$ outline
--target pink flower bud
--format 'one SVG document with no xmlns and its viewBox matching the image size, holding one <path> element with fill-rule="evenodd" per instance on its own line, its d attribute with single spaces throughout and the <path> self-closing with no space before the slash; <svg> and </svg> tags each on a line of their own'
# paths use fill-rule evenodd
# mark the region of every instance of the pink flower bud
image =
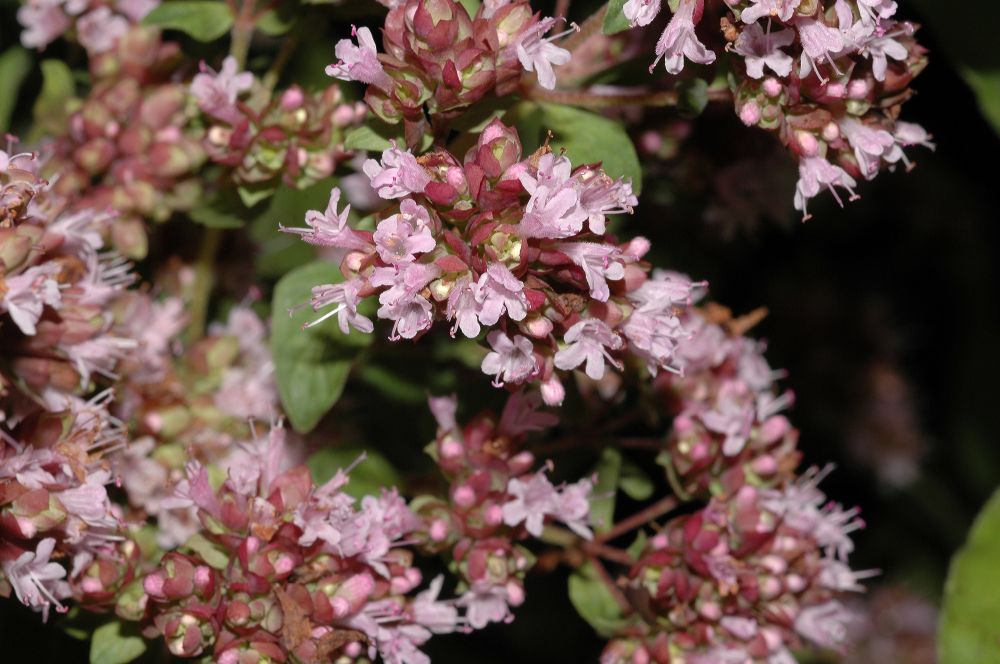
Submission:
<svg viewBox="0 0 1000 664">
<path fill-rule="evenodd" d="M 747 126 L 755 126 L 761 121 L 761 110 L 756 101 L 750 100 L 743 105 L 739 111 L 739 116 L 742 122 Z"/>
<path fill-rule="evenodd" d="M 776 98 L 780 96 L 783 91 L 783 86 L 779 80 L 773 77 L 769 77 L 764 80 L 762 88 L 765 94 L 771 98 Z"/>
<path fill-rule="evenodd" d="M 476 498 L 474 490 L 467 485 L 459 485 L 453 492 L 453 500 L 455 504 L 464 509 L 467 509 L 476 503 Z"/>
</svg>

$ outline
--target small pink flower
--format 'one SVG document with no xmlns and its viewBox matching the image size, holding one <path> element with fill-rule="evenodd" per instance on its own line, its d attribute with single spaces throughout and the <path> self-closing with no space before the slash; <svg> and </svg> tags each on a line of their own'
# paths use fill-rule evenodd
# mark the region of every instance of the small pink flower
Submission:
<svg viewBox="0 0 1000 664">
<path fill-rule="evenodd" d="M 36 326 L 46 305 L 56 307 L 62 302 L 59 287 L 55 279 L 59 269 L 57 264 L 50 262 L 29 268 L 20 274 L 8 277 L 5 282 L 6 290 L 0 303 L 23 334 L 33 336 L 36 332 Z"/>
<path fill-rule="evenodd" d="M 611 297 L 607 280 L 617 281 L 623 279 L 625 275 L 625 267 L 624 258 L 620 250 L 616 246 L 587 242 L 563 242 L 553 245 L 556 249 L 568 257 L 583 270 L 587 282 L 590 288 L 590 294 L 596 301 L 605 302 Z"/>
<path fill-rule="evenodd" d="M 605 360 L 617 368 L 621 364 L 609 354 L 608 349 L 619 350 L 623 344 L 622 340 L 605 322 L 592 318 L 586 318 L 579 321 L 568 330 L 563 338 L 567 346 L 557 352 L 554 358 L 555 366 L 564 371 L 574 370 L 586 361 L 586 373 L 592 380 L 600 380 L 605 374 Z"/>
<path fill-rule="evenodd" d="M 854 191 L 857 182 L 841 168 L 832 164 L 822 157 L 807 157 L 800 160 L 799 167 L 799 179 L 797 184 L 794 202 L 795 208 L 803 213 L 803 220 L 811 218 L 806 209 L 808 200 L 816 196 L 824 185 L 833 195 L 842 207 L 843 203 L 835 188 L 841 187 L 847 190 L 850 195 L 849 200 L 853 201 L 860 197 Z"/>
<path fill-rule="evenodd" d="M 779 76 L 784 77 L 788 76 L 793 66 L 793 58 L 779 49 L 792 45 L 795 39 L 795 33 L 791 30 L 783 30 L 765 33 L 764 29 L 758 23 L 753 23 L 743 29 L 733 46 L 733 51 L 744 57 L 748 76 L 755 79 L 763 78 L 765 65 Z"/>
<path fill-rule="evenodd" d="M 774 18 L 783 22 L 789 21 L 800 4 L 802 0 L 751 0 L 751 6 L 741 10 L 740 17 L 743 22 L 748 24 L 753 23 L 762 18 Z"/>
<path fill-rule="evenodd" d="M 403 338 L 412 339 L 420 332 L 429 328 L 433 321 L 432 305 L 420 292 L 429 283 L 441 273 L 433 264 L 408 263 L 396 266 L 376 269 L 369 281 L 374 286 L 389 286 L 388 290 L 380 294 L 379 299 L 381 306 L 378 311 L 378 317 L 395 322 L 390 338 L 394 339 Z"/>
<path fill-rule="evenodd" d="M 493 384 L 498 387 L 506 383 L 521 383 L 537 372 L 537 366 L 534 354 L 534 347 L 529 339 L 520 335 L 514 335 L 513 340 L 500 330 L 495 330 L 488 335 L 487 339 L 493 350 L 487 354 L 481 365 L 482 370 L 485 374 L 495 376 Z"/>
<path fill-rule="evenodd" d="M 622 9 L 631 26 L 645 26 L 652 22 L 660 12 L 661 8 L 662 0 L 628 0 L 624 5 Z"/>
<path fill-rule="evenodd" d="M 362 234 L 352 229 L 348 224 L 350 205 L 345 206 L 342 212 L 337 211 L 341 193 L 339 188 L 334 187 L 331 191 L 329 202 L 324 213 L 314 210 L 307 211 L 305 220 L 309 228 L 279 227 L 284 232 L 299 234 L 304 241 L 314 245 L 352 250 L 367 251 L 371 249 L 371 242 Z"/>
<path fill-rule="evenodd" d="M 524 291 L 524 284 L 512 274 L 510 270 L 501 263 L 492 263 L 487 266 L 486 272 L 481 275 L 476 287 L 476 299 L 480 304 L 479 320 L 484 325 L 495 325 L 504 313 L 513 321 L 521 321 L 526 317 L 528 303 Z"/>
<path fill-rule="evenodd" d="M 378 51 L 371 31 L 366 27 L 352 28 L 352 35 L 358 39 L 357 44 L 348 39 L 339 40 L 335 48 L 335 52 L 338 62 L 327 66 L 325 71 L 328 76 L 348 81 L 355 81 L 370 85 L 375 85 L 385 90 L 391 89 L 392 81 L 378 60 Z"/>
<path fill-rule="evenodd" d="M 118 41 L 129 29 L 129 22 L 123 17 L 112 13 L 108 6 L 101 6 L 80 17 L 77 23 L 78 40 L 91 55 L 103 53 L 112 49 Z"/>
<path fill-rule="evenodd" d="M 390 148 L 382 152 L 381 162 L 371 159 L 367 160 L 363 166 L 363 172 L 369 177 L 372 188 L 376 190 L 380 197 L 387 200 L 423 193 L 424 189 L 431 181 L 431 177 L 417 161 L 413 154 L 407 150 L 401 150 L 394 145 Z"/>
<path fill-rule="evenodd" d="M 373 236 L 377 251 L 382 260 L 388 263 L 398 264 L 412 262 L 418 254 L 426 253 L 434 249 L 436 243 L 429 226 L 429 215 L 427 210 L 410 199 L 406 199 L 402 202 L 400 212 L 380 221 Z"/>
<path fill-rule="evenodd" d="M 551 90 L 555 87 L 556 79 L 553 67 L 567 64 L 571 58 L 570 52 L 553 44 L 552 41 L 563 35 L 557 35 L 543 40 L 541 35 L 548 31 L 557 21 L 553 18 L 545 18 L 531 26 L 519 35 L 515 43 L 516 52 L 519 60 L 525 70 L 529 72 L 536 71 L 540 87 Z"/>
<path fill-rule="evenodd" d="M 350 326 L 364 333 L 370 333 L 374 330 L 372 321 L 358 312 L 357 307 L 361 300 L 359 293 L 366 285 L 364 279 L 356 278 L 336 284 L 315 286 L 312 290 L 311 305 L 316 312 L 327 306 L 338 305 L 315 321 L 308 323 L 307 328 L 318 324 L 332 316 L 337 314 L 339 327 L 344 334 L 349 334 Z"/>
<path fill-rule="evenodd" d="M 237 122 L 242 115 L 236 107 L 236 101 L 239 95 L 252 87 L 254 79 L 252 72 L 239 71 L 239 66 L 235 57 L 229 56 L 223 62 L 222 67 L 217 73 L 202 62 L 200 66 L 201 72 L 193 78 L 190 88 L 191 95 L 196 99 L 201 110 L 214 117 L 232 123 Z"/>
<path fill-rule="evenodd" d="M 26 551 L 15 559 L 3 563 L 3 571 L 8 581 L 13 588 L 16 596 L 25 605 L 42 612 L 43 620 L 47 620 L 49 609 L 54 604 L 60 612 L 66 608 L 59 601 L 71 595 L 69 584 L 61 580 L 66 576 L 66 571 L 60 564 L 50 561 L 56 542 L 54 538 L 47 538 L 40 541 L 34 551 Z"/>
<path fill-rule="evenodd" d="M 650 68 L 651 72 L 662 58 L 669 73 L 678 74 L 683 70 L 685 58 L 700 64 L 712 64 L 715 60 L 715 54 L 699 41 L 695 33 L 694 11 L 703 0 L 681 0 L 678 8 L 656 45 L 656 58 Z"/>
</svg>

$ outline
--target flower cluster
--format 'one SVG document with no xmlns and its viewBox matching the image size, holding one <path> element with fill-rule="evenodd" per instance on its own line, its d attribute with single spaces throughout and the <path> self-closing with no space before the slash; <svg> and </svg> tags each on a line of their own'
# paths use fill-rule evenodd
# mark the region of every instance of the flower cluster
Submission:
<svg viewBox="0 0 1000 664">
<path fill-rule="evenodd" d="M 188 463 L 187 479 L 178 486 L 171 505 L 195 510 L 205 530 L 183 551 L 169 553 L 125 594 L 116 611 L 125 619 L 140 620 L 163 637 L 172 654 L 187 658 L 209 653 L 215 662 L 275 660 L 323 661 L 338 657 L 379 656 L 389 663 L 428 661 L 418 648 L 435 634 L 453 632 L 462 622 L 455 603 L 437 600 L 442 580 L 435 580 L 426 591 L 413 595 L 423 579 L 403 541 L 421 523 L 393 489 L 357 502 L 342 490 L 350 476 L 343 470 L 321 486 L 314 485 L 305 466 L 284 468 L 284 431 L 279 427 L 251 448 L 240 462 L 232 464 L 221 487 L 213 490 L 206 468 L 194 461 Z"/>
<path fill-rule="evenodd" d="M 503 96 L 516 90 L 523 71 L 535 73 L 541 86 L 551 89 L 555 86 L 554 66 L 567 65 L 571 53 L 553 43 L 563 34 L 544 37 L 558 22 L 553 18 L 542 18 L 534 12 L 526 0 L 492 0 L 482 3 L 473 17 L 459 0 L 407 0 L 387 3 L 391 8 L 385 20 L 383 34 L 385 53 L 379 54 L 371 31 L 364 27 L 355 30 L 356 42 L 341 39 L 336 48 L 337 62 L 327 68 L 328 75 L 345 80 L 357 81 L 367 85 L 366 101 L 374 113 L 388 122 L 404 121 L 419 128 L 423 125 L 425 111 L 433 116 L 453 117 L 491 92 Z"/>
<path fill-rule="evenodd" d="M 74 33 L 76 39 L 87 51 L 89 55 L 96 56 L 112 50 L 132 26 L 140 22 L 146 15 L 160 4 L 158 0 L 118 0 L 111 2 L 99 0 L 30 0 L 19 8 L 17 17 L 24 29 L 21 35 L 21 42 L 25 47 L 43 49 L 49 44 L 68 33 Z"/>
<path fill-rule="evenodd" d="M 205 187 L 196 174 L 207 157 L 201 143 L 202 131 L 191 124 L 192 115 L 185 86 L 172 80 L 181 56 L 178 44 L 162 41 L 157 29 L 133 26 L 114 48 L 89 62 L 95 83 L 85 99 L 79 100 L 66 122 L 65 131 L 46 148 L 51 153 L 43 172 L 53 182 L 53 189 L 72 210 L 92 209 L 116 211 L 104 233 L 119 252 L 133 259 L 144 258 L 148 249 L 146 221 L 164 222 L 178 210 L 190 210 L 201 201 Z"/>
<path fill-rule="evenodd" d="M 378 222 L 373 233 L 348 226 L 348 209 L 338 211 L 340 190 L 334 190 L 327 212 L 312 211 L 305 217 L 309 228 L 285 228 L 311 243 L 341 249 L 344 282 L 314 287 L 311 303 L 315 311 L 333 307 L 315 322 L 336 315 L 342 330 L 373 331 L 373 322 L 357 310 L 361 299 L 378 293 L 378 317 L 394 322 L 390 338 L 416 338 L 438 320 L 452 321 L 452 331 L 474 339 L 485 326 L 490 349 L 481 366 L 497 386 L 540 382 L 546 404 L 559 405 L 566 394 L 558 373 L 581 368 L 593 381 L 603 378 L 608 364 L 620 368 L 626 351 L 644 361 L 651 372 L 679 370 L 674 357 L 679 343 L 687 334 L 678 315 L 691 301 L 692 281 L 678 274 L 659 272 L 648 276 L 649 267 L 640 261 L 650 244 L 641 237 L 620 245 L 607 232 L 607 216 L 631 211 L 636 202 L 628 181 L 612 179 L 596 165 L 572 166 L 568 158 L 545 147 L 524 159 L 516 131 L 495 120 L 485 128 L 463 162 L 441 149 L 418 158 L 396 147 L 384 151 L 381 162 L 370 160 L 363 168 L 373 187 L 384 200 L 402 199 L 395 212 Z"/>
<path fill-rule="evenodd" d="M 844 593 L 863 591 L 860 581 L 874 572 L 856 572 L 847 567 L 847 557 L 854 547 L 847 534 L 861 525 L 854 512 L 829 503 L 817 486 L 824 473 L 812 470 L 796 483 L 770 490 L 744 486 L 728 501 L 713 499 L 701 510 L 668 523 L 665 531 L 651 538 L 630 574 L 631 584 L 648 602 L 649 619 L 634 622 L 631 636 L 610 642 L 601 659 L 608 664 L 641 661 L 664 663 L 675 661 L 678 656 L 689 662 L 748 662 L 791 663 L 795 661 L 789 651 L 809 642 L 823 648 L 842 648 L 854 615 L 839 601 Z"/>
<path fill-rule="evenodd" d="M 48 184 L 38 177 L 39 165 L 33 154 L 0 151 L 0 305 L 0 330 L 5 344 L 0 390 L 0 591 L 47 615 L 52 606 L 64 611 L 64 600 L 73 597 L 93 606 L 113 601 L 113 592 L 131 579 L 137 550 L 123 535 L 122 511 L 110 501 L 106 487 L 113 479 L 108 456 L 125 444 L 124 424 L 109 412 L 110 390 L 99 390 L 100 383 L 112 380 L 121 357 L 138 345 L 115 318 L 113 307 L 131 281 L 130 266 L 111 254 L 101 252 L 101 215 L 90 211 L 46 217 L 43 213 Z M 57 560 L 72 563 L 69 571 Z"/>
<path fill-rule="evenodd" d="M 523 580 L 533 561 L 532 554 L 515 543 L 529 536 L 541 537 L 545 521 L 558 520 L 588 540 L 592 535 L 589 524 L 591 480 L 586 478 L 573 484 L 554 486 L 543 469 L 534 470 L 534 456 L 522 446 L 528 433 L 547 430 L 559 420 L 553 415 L 537 411 L 541 401 L 537 393 L 528 395 L 521 391 L 511 394 L 500 417 L 485 412 L 461 427 L 456 421 L 457 398 L 453 397 L 430 398 L 430 406 L 438 424 L 438 436 L 429 450 L 448 481 L 448 498 L 419 497 L 412 504 L 424 523 L 420 534 L 424 548 L 434 552 L 448 552 L 455 565 L 464 592 L 456 603 L 466 608 L 466 620 L 471 627 L 480 628 L 491 622 L 512 621 L 511 609 L 525 602 Z"/>
<path fill-rule="evenodd" d="M 225 59 L 218 73 L 202 63 L 202 71 L 193 78 L 189 91 L 210 123 L 203 143 L 212 161 L 230 168 L 233 182 L 251 192 L 251 201 L 271 192 L 280 184 L 302 189 L 331 175 L 337 166 L 353 155 L 343 147 L 345 131 L 360 124 L 366 113 L 364 105 L 346 102 L 338 86 L 332 86 L 318 93 L 308 93 L 296 85 L 276 95 L 249 72 L 239 70 L 236 60 L 231 56 Z"/>
<path fill-rule="evenodd" d="M 783 373 L 772 370 L 763 354 L 763 344 L 738 334 L 738 321 L 729 320 L 726 313 L 710 307 L 692 313 L 684 322 L 691 335 L 679 349 L 680 374 L 665 374 L 656 382 L 666 395 L 665 402 L 675 413 L 665 453 L 661 460 L 667 468 L 675 490 L 683 497 L 728 497 L 744 485 L 767 486 L 779 485 L 792 478 L 801 456 L 796 447 L 798 435 L 782 412 L 794 400 L 791 392 L 777 393 L 775 382 Z"/>
<path fill-rule="evenodd" d="M 758 126 L 776 134 L 799 160 L 799 176 L 794 205 L 808 219 L 807 201 L 827 189 L 840 201 L 836 188 L 842 188 L 855 199 L 856 178 L 872 179 L 882 170 L 900 163 L 911 166 L 903 149 L 916 145 L 933 146 L 927 133 L 919 126 L 897 120 L 902 103 L 912 94 L 908 86 L 926 65 L 925 50 L 914 40 L 915 24 L 894 20 L 897 3 L 883 0 L 838 0 L 834 2 L 753 0 L 727 3 L 718 9 L 735 17 L 721 16 L 726 51 L 731 53 L 736 80 L 735 102 L 738 115 L 747 126 Z M 687 60 L 700 64 L 714 64 L 717 54 L 700 41 L 694 29 L 708 10 L 703 0 L 681 0 L 656 48 L 656 62 L 663 58 L 668 73 L 679 74 Z M 662 0 L 628 0 L 623 10 L 632 25 L 647 26 L 660 12 Z"/>
</svg>

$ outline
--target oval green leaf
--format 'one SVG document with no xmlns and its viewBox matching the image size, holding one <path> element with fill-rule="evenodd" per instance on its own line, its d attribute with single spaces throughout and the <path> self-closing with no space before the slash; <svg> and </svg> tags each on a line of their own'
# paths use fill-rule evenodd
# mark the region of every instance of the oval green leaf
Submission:
<svg viewBox="0 0 1000 664">
<path fill-rule="evenodd" d="M 161 4 L 151 11 L 143 20 L 143 24 L 178 30 L 199 41 L 206 42 L 214 41 L 229 32 L 234 22 L 234 17 L 228 3 L 205 0 L 173 0 Z"/>
</svg>

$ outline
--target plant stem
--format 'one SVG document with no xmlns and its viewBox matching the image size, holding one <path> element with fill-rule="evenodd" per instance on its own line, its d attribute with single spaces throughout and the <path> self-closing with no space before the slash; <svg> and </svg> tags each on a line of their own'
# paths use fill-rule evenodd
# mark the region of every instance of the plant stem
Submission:
<svg viewBox="0 0 1000 664">
<path fill-rule="evenodd" d="M 606 533 L 599 534 L 595 539 L 596 544 L 613 540 L 626 533 L 642 526 L 676 508 L 680 504 L 675 496 L 670 495 L 663 498 L 639 512 L 618 523 Z"/>
<path fill-rule="evenodd" d="M 604 584 L 624 614 L 628 615 L 633 612 L 633 608 L 631 604 L 600 561 L 595 557 L 591 557 L 589 560 L 598 576 Z"/>
<path fill-rule="evenodd" d="M 215 260 L 222 234 L 222 230 L 217 228 L 205 228 L 195 269 L 195 276 L 190 306 L 190 319 L 186 334 L 188 343 L 192 343 L 202 338 L 206 327 L 208 307 L 215 280 L 214 274 Z"/>
</svg>

